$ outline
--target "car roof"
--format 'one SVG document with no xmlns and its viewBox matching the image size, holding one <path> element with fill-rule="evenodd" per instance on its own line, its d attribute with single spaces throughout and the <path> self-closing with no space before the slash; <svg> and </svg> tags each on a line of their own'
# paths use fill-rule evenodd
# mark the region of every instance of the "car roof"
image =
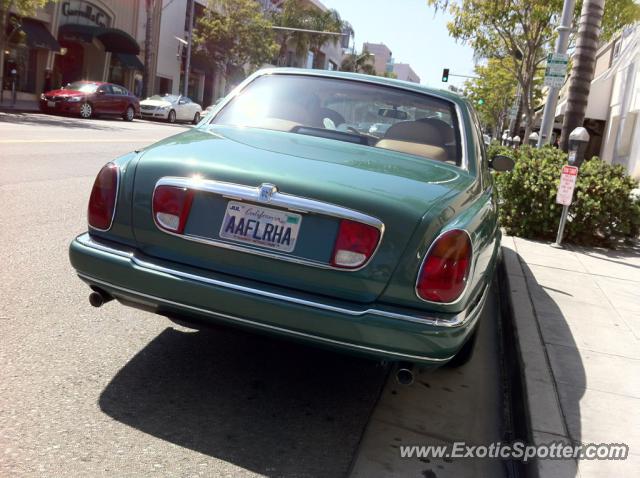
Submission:
<svg viewBox="0 0 640 478">
<path fill-rule="evenodd" d="M 388 86 L 397 87 L 422 93 L 442 97 L 458 103 L 464 103 L 463 98 L 459 95 L 451 91 L 437 88 L 432 88 L 422 84 L 390 78 L 343 71 L 293 68 L 268 68 L 257 71 L 255 75 L 274 74 L 290 74 L 331 78 L 346 79 Z"/>
</svg>

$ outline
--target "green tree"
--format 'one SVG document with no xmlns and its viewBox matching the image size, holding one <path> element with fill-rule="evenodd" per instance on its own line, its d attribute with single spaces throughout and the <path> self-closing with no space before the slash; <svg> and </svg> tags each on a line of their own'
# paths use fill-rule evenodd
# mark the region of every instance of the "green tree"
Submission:
<svg viewBox="0 0 640 478">
<path fill-rule="evenodd" d="M 601 28 L 600 40 L 605 41 L 610 40 L 613 35 L 617 33 L 623 28 L 640 20 L 640 3 L 636 0 L 606 0 L 605 7 Z"/>
<path fill-rule="evenodd" d="M 194 33 L 194 43 L 199 50 L 201 55 L 212 65 L 216 73 L 222 75 L 226 81 L 238 68 L 247 65 L 254 68 L 271 61 L 275 56 L 278 50 L 270 20 L 264 16 L 259 4 L 254 0 L 210 0 L 203 16 L 199 18 Z"/>
<path fill-rule="evenodd" d="M 18 39 L 21 32 L 20 27 L 20 18 L 23 16 L 32 16 L 38 8 L 42 7 L 49 1 L 45 0 L 0 0 L 0 80 L 4 77 L 4 53 L 9 42 Z M 15 18 L 10 15 L 10 11 L 15 14 Z"/>
<path fill-rule="evenodd" d="M 505 0 L 497 1 L 475 0 L 428 0 L 429 4 L 448 11 L 453 18 L 448 25 L 448 30 L 453 37 L 471 45 L 478 56 L 488 58 L 509 58 L 507 65 L 520 86 L 522 94 L 520 107 L 526 118 L 525 138 L 529 135 L 533 118 L 535 93 L 534 88 L 535 77 L 540 73 L 540 67 L 545 58 L 545 48 L 553 38 L 556 21 L 562 6 L 562 0 Z"/>
<path fill-rule="evenodd" d="M 490 58 L 486 64 L 476 66 L 474 71 L 477 78 L 465 81 L 465 95 L 472 101 L 478 114 L 480 121 L 485 129 L 491 129 L 494 137 L 498 137 L 507 117 L 507 112 L 516 94 L 516 80 L 508 63 L 512 60 L 508 58 Z"/>
<path fill-rule="evenodd" d="M 448 24 L 448 29 L 451 36 L 472 46 L 479 57 L 490 58 L 511 58 L 511 70 L 522 90 L 521 109 L 526 117 L 526 125 L 525 136 L 529 135 L 531 129 L 535 104 L 535 80 L 541 73 L 541 66 L 556 34 L 555 30 L 562 7 L 563 0 L 427 0 L 428 4 L 438 9 L 446 10 L 453 18 Z M 634 0 L 608 0 L 604 22 L 610 35 L 613 30 L 633 22 L 638 16 L 638 7 L 631 4 Z M 575 17 L 579 14 L 582 2 L 576 4 Z"/>
</svg>

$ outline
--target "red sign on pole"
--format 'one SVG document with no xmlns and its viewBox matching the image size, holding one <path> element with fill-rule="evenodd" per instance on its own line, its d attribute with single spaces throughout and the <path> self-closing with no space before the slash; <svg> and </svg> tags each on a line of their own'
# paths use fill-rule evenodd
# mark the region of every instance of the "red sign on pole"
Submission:
<svg viewBox="0 0 640 478">
<path fill-rule="evenodd" d="M 561 205 L 568 206 L 571 204 L 578 173 L 578 168 L 573 166 L 566 165 L 562 167 L 561 179 L 556 198 L 556 203 Z"/>
</svg>

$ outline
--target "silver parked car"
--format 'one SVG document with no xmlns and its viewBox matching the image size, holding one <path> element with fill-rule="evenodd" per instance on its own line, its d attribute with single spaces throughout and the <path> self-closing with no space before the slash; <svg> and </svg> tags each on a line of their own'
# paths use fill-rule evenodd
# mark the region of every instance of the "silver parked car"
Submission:
<svg viewBox="0 0 640 478">
<path fill-rule="evenodd" d="M 168 95 L 154 95 L 140 102 L 140 110 L 142 118 L 151 119 L 161 119 L 173 123 L 177 121 L 185 121 L 197 124 L 200 120 L 202 112 L 202 107 L 186 96 L 178 95 Z"/>
</svg>

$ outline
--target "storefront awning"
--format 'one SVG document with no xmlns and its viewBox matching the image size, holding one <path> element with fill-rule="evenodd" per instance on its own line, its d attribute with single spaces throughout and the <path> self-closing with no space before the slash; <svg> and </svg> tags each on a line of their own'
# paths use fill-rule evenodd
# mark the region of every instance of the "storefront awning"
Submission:
<svg viewBox="0 0 640 478">
<path fill-rule="evenodd" d="M 58 42 L 51 34 L 43 23 L 30 19 L 20 19 L 20 28 L 26 35 L 26 41 L 28 46 L 32 48 L 41 48 L 56 51 L 60 51 L 60 46 Z"/>
<path fill-rule="evenodd" d="M 139 54 L 140 50 L 139 46 L 134 38 L 127 33 L 119 29 L 93 26 L 76 24 L 67 24 L 61 26 L 59 30 L 59 39 L 70 41 L 79 41 L 89 43 L 96 37 L 104 45 L 105 51 L 135 55 Z"/>
<path fill-rule="evenodd" d="M 120 62 L 124 68 L 142 71 L 144 67 L 143 63 L 140 60 L 136 55 L 124 53 L 120 53 L 116 52 L 114 55 Z"/>
</svg>

